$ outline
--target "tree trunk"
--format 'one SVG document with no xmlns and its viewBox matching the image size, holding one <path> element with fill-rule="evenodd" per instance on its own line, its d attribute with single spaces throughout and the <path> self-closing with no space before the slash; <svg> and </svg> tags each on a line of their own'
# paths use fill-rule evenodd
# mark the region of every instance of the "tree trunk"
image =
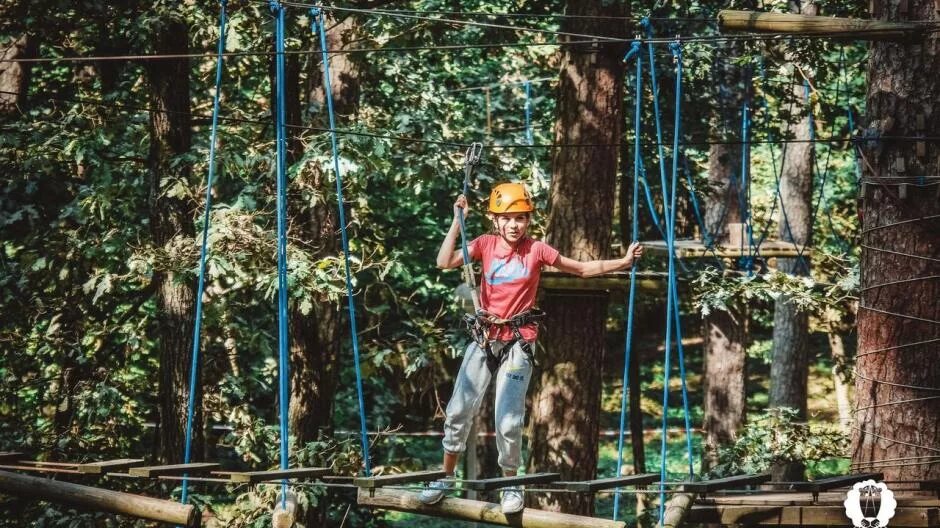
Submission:
<svg viewBox="0 0 940 528">
<path fill-rule="evenodd" d="M 331 432 L 335 394 L 338 382 L 340 357 L 344 357 L 341 346 L 345 326 L 342 314 L 343 302 L 334 300 L 324 294 L 317 295 L 309 314 L 304 314 L 296 302 L 291 307 L 291 381 L 290 426 L 300 446 L 317 440 L 321 432 Z M 332 183 L 318 166 L 312 164 L 299 172 L 300 185 L 316 190 L 313 201 L 301 204 L 291 226 L 295 236 L 309 244 L 308 249 L 316 259 L 337 255 L 340 250 L 337 238 L 338 227 L 336 196 Z M 287 89 L 289 101 L 296 111 L 288 107 L 288 123 L 302 125 L 305 117 L 317 126 L 329 127 L 323 89 L 323 66 L 318 55 L 310 55 L 307 85 L 303 95 L 308 109 L 310 100 L 321 101 L 318 114 L 312 116 L 301 113 L 300 77 L 289 75 Z M 353 54 L 330 54 L 330 78 L 335 110 L 340 115 L 354 115 L 358 110 L 360 57 Z M 354 17 L 350 17 L 339 24 L 327 19 L 327 44 L 330 51 L 342 50 L 351 39 L 346 33 L 359 29 Z M 327 508 L 323 502 L 315 508 L 307 508 L 303 513 L 306 526 L 325 526 Z M 302 143 L 290 131 L 293 160 L 301 156 Z M 319 41 L 312 41 L 311 49 L 319 52 Z M 300 65 L 295 60 L 293 70 L 299 72 Z M 292 70 L 289 62 L 288 73 Z"/>
<path fill-rule="evenodd" d="M 188 58 L 148 62 L 146 71 L 150 89 L 150 149 L 148 162 L 150 185 L 150 227 L 156 251 L 168 250 L 175 237 L 194 237 L 194 228 L 191 213 L 192 205 L 167 194 L 166 188 L 178 181 L 189 182 L 191 167 L 184 163 L 174 163 L 174 158 L 189 152 L 191 147 L 191 126 Z M 192 282 L 169 269 L 155 268 L 153 277 L 157 293 L 157 320 L 160 356 L 159 385 L 160 406 L 159 457 L 162 462 L 175 463 L 183 459 L 192 345 L 194 289 Z M 154 52 L 160 54 L 188 54 L 188 27 L 181 17 L 167 17 L 154 38 Z M 194 452 L 200 452 L 201 438 L 201 392 L 197 378 Z"/>
<path fill-rule="evenodd" d="M 742 107 L 747 101 L 746 93 L 750 88 L 740 66 L 731 62 L 732 58 L 742 53 L 742 44 L 730 43 L 724 49 L 724 60 L 720 60 L 716 67 L 716 108 L 711 117 L 714 143 L 710 146 L 708 178 L 710 192 L 704 193 L 705 227 L 707 232 L 702 235 L 706 243 L 724 242 L 734 244 L 740 241 L 728 241 L 727 224 L 742 222 L 740 196 L 742 177 L 741 171 L 743 150 L 740 145 L 720 142 L 740 139 Z M 733 442 L 740 427 L 744 424 L 746 397 L 745 389 L 746 363 L 746 314 L 729 306 L 730 312 L 718 311 L 705 316 L 703 322 L 704 352 L 705 465 L 712 466 L 718 462 L 718 448 Z"/>
<path fill-rule="evenodd" d="M 0 50 L 0 87 L 0 116 L 10 115 L 22 109 L 27 98 L 30 74 L 30 63 L 4 62 L 9 60 L 26 58 L 34 56 L 36 52 L 35 38 L 25 35 L 18 38 L 12 39 Z"/>
<path fill-rule="evenodd" d="M 841 428 L 847 433 L 849 432 L 849 425 L 851 422 L 851 405 L 848 390 L 848 383 L 850 379 L 850 373 L 848 369 L 847 360 L 843 338 L 839 333 L 837 329 L 831 329 L 828 333 L 828 338 L 833 364 L 833 370 L 832 374 L 837 405 L 839 416 L 839 423 Z"/>
<path fill-rule="evenodd" d="M 856 371 L 856 417 L 852 445 L 853 464 L 861 470 L 883 471 L 887 480 L 940 479 L 940 460 L 920 458 L 940 455 L 940 406 L 933 397 L 940 386 L 940 364 L 936 342 L 940 337 L 940 281 L 935 279 L 940 273 L 940 205 L 933 185 L 900 197 L 898 183 L 911 176 L 936 174 L 940 149 L 935 141 L 919 146 L 915 142 L 886 140 L 866 145 L 865 157 L 872 167 L 866 173 L 860 213 L 862 217 L 861 298 L 858 319 L 859 342 Z M 870 50 L 868 102 L 869 132 L 879 136 L 940 136 L 940 83 L 940 61 L 937 54 L 937 34 L 931 34 L 923 44 L 874 43 Z M 911 0 L 907 5 L 906 20 L 936 20 L 934 1 Z M 901 18 L 894 3 L 884 6 L 886 18 L 894 20 Z"/>
<path fill-rule="evenodd" d="M 619 44 L 602 44 L 595 48 L 567 47 L 562 56 L 555 137 L 556 143 L 601 144 L 597 147 L 562 147 L 556 151 L 553 161 L 553 181 L 547 227 L 547 241 L 563 253 L 577 259 L 594 259 L 608 257 L 616 183 L 618 147 L 622 129 L 623 73 L 622 59 L 625 47 Z M 531 444 L 529 471 L 557 471 L 566 480 L 588 480 L 596 475 L 601 379 L 601 371 L 606 345 L 607 296 L 586 294 L 573 296 L 547 294 L 543 303 L 550 317 L 542 334 L 541 378 L 538 392 L 533 399 L 530 440 Z M 593 498 L 574 494 L 538 495 L 538 508 L 590 515 L 593 509 Z M 623 37 L 626 29 L 623 24 L 571 18 L 564 21 L 562 30 Z M 578 15 L 627 16 L 628 6 L 592 0 L 568 3 L 566 13 Z"/>
<path fill-rule="evenodd" d="M 332 430 L 332 413 L 338 373 L 338 363 L 344 326 L 341 314 L 342 303 L 322 295 L 317 297 L 310 312 L 305 316 L 296 305 L 291 307 L 292 383 L 290 419 L 292 428 L 300 445 L 316 440 L 321 430 Z M 316 259 L 336 255 L 339 250 L 337 242 L 337 211 L 332 183 L 318 167 L 311 166 L 300 173 L 301 184 L 317 191 L 318 199 L 300 205 L 300 212 L 293 217 L 292 227 L 296 236 L 310 244 L 309 249 Z M 360 60 L 348 54 L 330 55 L 331 86 L 335 102 L 351 115 L 358 111 L 358 104 Z M 353 16 L 339 24 L 328 20 L 327 40 L 330 51 L 340 50 L 352 38 L 345 34 L 359 30 Z M 323 102 L 323 80 L 321 60 L 311 60 L 306 97 Z M 288 112 L 290 124 L 301 124 L 299 81 L 287 85 L 291 106 L 296 102 L 297 112 Z M 329 126 L 324 103 L 315 117 L 318 126 Z M 318 42 L 314 42 L 313 48 L 319 50 Z M 345 97 L 345 94 L 357 94 L 356 97 Z"/>
<path fill-rule="evenodd" d="M 796 409 L 800 420 L 806 420 L 807 405 L 809 320 L 807 313 L 798 309 L 785 294 L 775 300 L 770 395 L 769 403 L 771 408 L 784 407 Z M 813 145 L 807 141 L 787 144 L 780 185 L 781 211 L 785 211 L 786 222 L 782 212 L 779 233 L 780 239 L 800 245 L 810 245 L 812 237 L 812 203 Z M 794 115 L 801 116 L 799 122 L 789 129 L 796 140 L 808 140 L 810 136 L 810 112 L 801 76 L 797 78 L 793 93 Z M 779 464 L 773 470 L 773 481 L 803 480 L 805 468 L 801 462 Z M 805 256 L 801 259 L 777 259 L 777 270 L 794 275 L 809 275 L 809 258 Z M 818 10 L 814 3 L 791 2 L 791 11 L 814 16 Z"/>
</svg>

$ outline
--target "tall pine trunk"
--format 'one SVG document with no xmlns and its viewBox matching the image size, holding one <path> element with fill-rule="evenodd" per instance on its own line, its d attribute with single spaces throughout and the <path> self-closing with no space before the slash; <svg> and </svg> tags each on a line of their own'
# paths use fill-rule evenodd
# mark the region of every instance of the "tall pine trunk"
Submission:
<svg viewBox="0 0 940 528">
<path fill-rule="evenodd" d="M 555 139 L 558 144 L 600 144 L 593 147 L 560 147 L 553 157 L 553 179 L 546 239 L 563 254 L 582 260 L 609 257 L 617 170 L 618 143 L 621 139 L 624 67 L 622 61 L 624 46 L 620 44 L 600 44 L 595 47 L 567 46 L 562 56 Z M 604 357 L 608 300 L 606 294 L 555 295 L 548 291 L 542 304 L 549 315 L 540 339 L 545 352 L 540 357 L 541 373 L 538 391 L 534 398 L 531 422 L 531 458 L 528 471 L 558 471 L 564 480 L 587 480 L 595 477 L 598 451 L 598 418 L 600 407 L 601 371 Z M 593 509 L 592 497 L 570 494 L 538 495 L 538 507 L 590 515 Z M 623 37 L 627 28 L 619 23 L 570 18 L 563 22 L 564 31 Z M 628 4 L 591 1 L 568 1 L 566 13 L 578 15 L 627 16 Z"/>
<path fill-rule="evenodd" d="M 798 122 L 788 128 L 796 141 L 787 145 L 781 174 L 780 193 L 781 212 L 779 234 L 780 239 L 803 246 L 812 243 L 812 203 L 813 145 L 807 141 L 810 137 L 810 110 L 801 76 L 796 76 L 793 94 L 793 114 L 800 117 Z M 795 408 L 799 420 L 806 420 L 807 407 L 809 318 L 807 313 L 796 306 L 787 295 L 782 295 L 775 299 L 770 394 L 769 403 L 771 408 Z M 794 481 L 804 479 L 805 466 L 799 462 L 779 464 L 773 468 L 773 481 Z M 794 275 L 809 275 L 809 259 L 805 254 L 803 258 L 780 258 L 777 262 L 777 270 Z M 790 1 L 791 12 L 815 15 L 818 7 L 812 2 L 801 3 Z"/>
<path fill-rule="evenodd" d="M 331 300 L 325 294 L 318 296 L 310 312 L 304 315 L 297 304 L 291 307 L 291 357 L 292 367 L 290 417 L 291 427 L 300 445 L 315 441 L 320 433 L 331 431 L 334 399 L 338 381 L 341 340 L 345 327 L 341 315 L 341 302 Z M 311 165 L 299 173 L 303 185 L 317 190 L 316 199 L 298 205 L 298 213 L 293 217 L 292 228 L 299 239 L 306 241 L 315 258 L 334 256 L 339 250 L 337 212 L 333 183 L 319 166 Z M 351 54 L 330 54 L 330 79 L 335 109 L 340 116 L 356 114 L 359 106 L 359 89 L 358 80 L 362 62 Z M 303 96 L 305 100 L 319 102 L 320 112 L 309 120 L 316 126 L 329 127 L 324 98 L 322 64 L 318 54 L 309 63 L 307 86 Z M 328 18 L 327 44 L 330 51 L 344 50 L 359 30 L 353 16 L 339 22 Z M 291 102 L 296 103 L 298 111 L 287 113 L 301 125 L 299 82 L 288 86 Z M 319 51 L 319 41 L 313 41 L 312 49 Z"/>
<path fill-rule="evenodd" d="M 167 189 L 177 181 L 189 182 L 192 167 L 173 158 L 189 153 L 191 146 L 191 126 L 189 76 L 189 60 L 184 58 L 148 62 L 146 71 L 150 93 L 150 146 L 148 162 L 150 185 L 150 227 L 154 246 L 158 252 L 167 250 L 175 237 L 194 237 L 192 205 L 167 193 Z M 165 268 L 156 267 L 153 274 L 157 295 L 157 318 L 159 346 L 159 403 L 160 417 L 158 456 L 163 462 L 178 462 L 183 458 L 188 396 L 195 293 L 193 281 Z M 188 54 L 188 27 L 181 17 L 167 14 L 153 38 L 154 54 Z M 201 391 L 197 379 L 194 453 L 201 451 Z"/>
<path fill-rule="evenodd" d="M 887 480 L 940 479 L 940 462 L 935 458 L 940 448 L 940 406 L 934 398 L 940 385 L 940 365 L 937 341 L 940 337 L 940 256 L 940 202 L 934 185 L 902 191 L 901 182 L 917 182 L 912 177 L 937 174 L 938 143 L 891 140 L 889 136 L 940 136 L 940 60 L 936 33 L 930 34 L 922 44 L 873 43 L 870 54 L 867 105 L 869 128 L 865 136 L 885 138 L 865 145 L 866 168 L 861 206 L 862 224 L 861 283 L 862 289 L 858 320 L 858 350 L 856 372 L 856 422 L 853 432 L 852 459 L 857 469 L 883 471 Z M 899 13 L 897 3 L 876 2 L 881 17 L 892 20 L 937 21 L 936 3 L 931 0 L 910 0 L 906 13 Z"/>
<path fill-rule="evenodd" d="M 747 101 L 742 95 L 751 87 L 744 85 L 741 66 L 731 61 L 742 52 L 742 44 L 731 43 L 722 48 L 724 57 L 717 65 L 716 94 L 717 107 L 711 117 L 714 143 L 709 148 L 708 178 L 710 191 L 704 194 L 705 224 L 707 231 L 703 236 L 711 238 L 706 243 L 725 243 L 733 246 L 741 242 L 727 240 L 728 223 L 741 223 L 740 183 L 743 149 L 732 141 L 740 138 L 742 105 Z M 705 463 L 709 466 L 717 463 L 718 448 L 733 442 L 740 427 L 744 424 L 746 398 L 745 387 L 746 365 L 746 314 L 732 306 L 726 311 L 717 311 L 703 317 L 704 357 Z"/>
</svg>

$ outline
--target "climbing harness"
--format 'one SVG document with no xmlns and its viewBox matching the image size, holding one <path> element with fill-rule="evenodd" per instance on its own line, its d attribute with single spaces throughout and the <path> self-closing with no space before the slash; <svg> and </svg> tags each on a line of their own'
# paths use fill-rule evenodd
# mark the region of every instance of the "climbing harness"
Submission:
<svg viewBox="0 0 940 528">
<path fill-rule="evenodd" d="M 474 315 L 464 315 L 464 321 L 473 340 L 485 352 L 487 366 L 491 374 L 495 374 L 508 356 L 509 352 L 517 342 L 531 364 L 535 367 L 535 357 L 530 342 L 523 338 L 520 328 L 532 324 L 538 325 L 538 322 L 545 318 L 545 312 L 536 308 L 532 308 L 507 319 L 497 317 L 481 309 Z M 493 350 L 490 337 L 491 330 L 500 327 L 509 327 L 514 337 L 497 354 Z"/>
</svg>

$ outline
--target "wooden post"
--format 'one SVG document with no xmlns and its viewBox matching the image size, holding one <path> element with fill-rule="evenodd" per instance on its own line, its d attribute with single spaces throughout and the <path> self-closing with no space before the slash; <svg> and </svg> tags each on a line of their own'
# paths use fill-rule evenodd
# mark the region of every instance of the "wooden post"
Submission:
<svg viewBox="0 0 940 528">
<path fill-rule="evenodd" d="M 67 505 L 86 510 L 107 512 L 125 515 L 148 520 L 181 525 L 190 528 L 200 527 L 201 517 L 197 508 L 191 505 L 183 505 L 175 502 L 108 490 L 3 471 L 0 471 L 0 492 L 32 500 L 43 500 Z"/>
<path fill-rule="evenodd" d="M 291 528 L 294 524 L 297 516 L 298 508 L 298 501 L 295 493 L 288 491 L 282 505 L 280 494 L 277 499 L 272 517 L 272 528 Z"/>
<path fill-rule="evenodd" d="M 475 521 L 498 525 L 526 528 L 626 528 L 624 522 L 552 512 L 529 508 L 524 509 L 521 513 L 506 515 L 502 513 L 498 504 L 455 498 L 447 498 L 434 505 L 424 505 L 418 499 L 417 494 L 408 491 L 379 488 L 370 494 L 368 490 L 359 489 L 358 502 L 362 506 L 401 511 L 451 519 Z"/>
<path fill-rule="evenodd" d="M 835 37 L 869 40 L 899 41 L 919 39 L 924 36 L 924 27 L 916 24 L 891 22 L 782 13 L 769 13 L 735 10 L 721 10 L 717 17 L 720 31 L 743 31 L 775 33 L 797 35 L 825 35 Z"/>
<path fill-rule="evenodd" d="M 663 521 L 659 528 L 679 528 L 685 519 L 694 502 L 695 494 L 689 493 L 677 493 L 668 501 L 665 508 Z"/>
</svg>

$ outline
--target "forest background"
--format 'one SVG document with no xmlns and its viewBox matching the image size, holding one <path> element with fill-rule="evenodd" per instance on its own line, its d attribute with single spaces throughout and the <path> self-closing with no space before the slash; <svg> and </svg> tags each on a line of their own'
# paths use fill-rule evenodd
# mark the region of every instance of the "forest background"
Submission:
<svg viewBox="0 0 940 528">
<path fill-rule="evenodd" d="M 24 450 L 50 461 L 135 457 L 179 461 L 192 336 L 194 294 L 203 214 L 218 30 L 218 3 L 44 1 L 5 3 L 1 33 L 7 58 L 54 57 L 48 62 L 3 63 L 0 213 L 0 448 Z M 427 19 L 329 10 L 329 38 L 339 130 L 369 431 L 387 432 L 373 437 L 373 467 L 381 472 L 433 468 L 439 461 L 439 438 L 398 434 L 439 430 L 454 374 L 467 341 L 454 291 L 461 277 L 432 265 L 462 182 L 465 144 L 484 142 L 483 162 L 472 183 L 470 231 L 480 234 L 489 228 L 480 212 L 492 182 L 526 181 L 539 202 L 533 234 L 546 236 L 556 124 L 563 36 L 553 33 L 577 23 L 628 39 L 643 32 L 638 18 L 648 15 L 658 36 L 716 36 L 716 11 L 739 6 L 789 12 L 788 2 L 710 2 L 597 4 L 622 17 L 587 22 L 552 15 L 583 10 L 552 1 L 362 1 L 350 7 L 421 11 Z M 709 179 L 710 140 L 737 144 L 734 164 L 740 163 L 742 104 L 752 115 L 749 198 L 753 230 L 775 237 L 782 225 L 776 182 L 786 153 L 781 138 L 795 138 L 804 117 L 794 106 L 812 109 L 808 133 L 835 140 L 809 144 L 814 150 L 812 276 L 796 279 L 774 274 L 762 260 L 747 274 L 722 274 L 716 261 L 691 261 L 680 286 L 696 471 L 762 470 L 784 462 L 801 462 L 812 478 L 849 469 L 844 411 L 852 395 L 835 391 L 850 385 L 858 275 L 857 156 L 850 142 L 864 101 L 867 44 L 820 39 L 684 42 L 682 179 L 677 225 L 680 238 L 703 234 L 694 207 L 701 206 L 714 225 L 716 197 L 728 188 Z M 232 468 L 268 468 L 277 464 L 276 319 L 272 17 L 267 2 L 230 2 L 222 91 L 217 176 L 213 189 L 195 460 L 223 460 Z M 292 346 L 291 427 L 296 435 L 291 465 L 329 464 L 348 475 L 360 469 L 358 410 L 336 222 L 336 201 L 319 53 L 307 7 L 288 4 L 288 79 L 289 163 L 289 278 Z M 722 452 L 706 453 L 703 393 L 703 316 L 735 309 L 746 317 L 747 432 Z M 634 399 L 647 450 L 625 454 L 638 472 L 659 467 L 665 291 L 640 293 L 636 314 Z M 769 410 L 774 303 L 780 295 L 796 298 L 810 321 L 808 415 Z M 639 214 L 642 240 L 662 239 L 647 208 L 632 213 L 633 62 L 623 70 L 623 131 L 616 199 L 609 218 L 612 255 L 629 241 L 629 220 Z M 615 430 L 619 422 L 625 312 L 623 291 L 610 297 L 597 430 Z M 204 486 L 192 497 L 234 526 L 264 526 L 274 490 Z M 403 517 L 348 509 L 350 497 L 311 486 L 303 494 L 321 520 L 353 526 L 396 526 Z M 43 527 L 106 523 L 104 516 L 7 499 L 0 507 Z M 687 464 L 676 372 L 671 377 L 669 468 L 677 476 Z M 655 49 L 667 143 L 671 142 L 675 64 L 665 45 Z M 601 433 L 595 466 L 598 477 L 615 474 L 616 436 Z M 860 16 L 867 2 L 817 3 L 823 15 Z M 190 60 L 88 59 L 84 56 L 196 53 Z M 653 99 L 644 80 L 642 138 L 655 138 Z M 167 496 L 168 486 L 111 480 L 109 487 Z M 427 18 L 449 18 L 540 29 L 546 33 L 435 22 Z M 491 437 L 481 439 L 481 471 L 493 472 Z M 654 140 L 642 152 L 652 176 L 658 165 Z M 663 271 L 666 259 L 648 253 L 642 270 Z M 653 202 L 661 206 L 659 178 L 648 177 Z M 591 507 L 609 515 L 609 497 Z M 456 11 L 498 13 L 488 18 Z"/>
</svg>

